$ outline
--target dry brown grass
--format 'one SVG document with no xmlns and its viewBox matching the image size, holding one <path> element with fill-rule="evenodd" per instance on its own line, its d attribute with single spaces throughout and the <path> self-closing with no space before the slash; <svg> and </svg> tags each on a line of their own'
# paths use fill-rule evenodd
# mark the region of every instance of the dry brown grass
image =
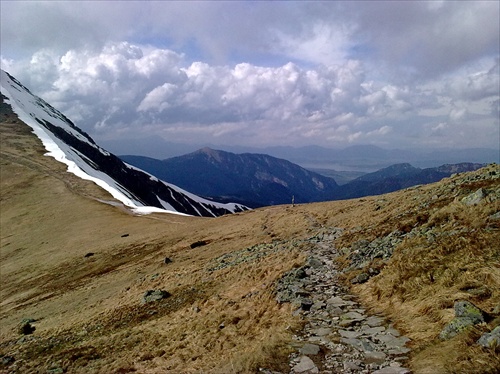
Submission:
<svg viewBox="0 0 500 374">
<path fill-rule="evenodd" d="M 397 249 L 379 276 L 375 277 L 366 284 L 353 287 L 371 307 L 388 315 L 412 340 L 412 345 L 415 351 L 411 359 L 411 364 L 416 373 L 491 373 L 496 372 L 500 366 L 499 356 L 491 350 L 483 349 L 475 344 L 479 337 L 477 329 L 469 333 L 446 342 L 440 342 L 437 337 L 442 327 L 454 317 L 453 307 L 455 300 L 469 300 L 490 314 L 500 303 L 500 239 L 498 229 L 491 227 L 488 219 L 490 215 L 499 211 L 498 201 L 489 204 L 484 202 L 476 206 L 466 206 L 457 200 L 436 209 L 429 217 L 428 222 L 420 226 L 431 231 L 432 235 L 421 234 L 405 240 Z M 478 327 L 482 332 L 490 330 L 499 323 L 491 318 L 488 325 Z M 480 288 L 481 292 L 476 294 L 467 291 Z M 498 182 L 490 182 L 489 187 L 498 187 Z M 464 189 L 465 194 L 477 187 L 477 185 L 470 189 Z"/>
<path fill-rule="evenodd" d="M 73 373 L 251 373 L 262 367 L 286 371 L 290 337 L 301 326 L 287 304 L 279 305 L 274 298 L 274 282 L 285 272 L 305 261 L 300 245 L 291 245 L 325 227 L 342 227 L 346 232 L 338 242 L 338 247 L 347 247 L 359 239 L 371 240 L 396 230 L 410 231 L 417 226 L 457 234 L 440 236 L 431 244 L 422 235 L 405 240 L 388 263 L 377 262 L 383 273 L 354 289 L 366 304 L 388 316 L 413 340 L 412 369 L 416 372 L 480 372 L 486 372 L 499 362 L 473 344 L 483 326 L 449 342 L 437 342 L 436 335 L 453 314 L 451 309 L 456 298 L 467 298 L 489 312 L 499 303 L 500 294 L 498 228 L 487 217 L 498 210 L 498 205 L 487 204 L 466 208 L 453 199 L 479 188 L 481 181 L 455 187 L 451 193 L 439 194 L 439 185 L 421 187 L 388 195 L 328 203 L 270 207 L 215 219 L 163 215 L 137 216 L 97 201 L 112 199 L 100 189 L 65 172 L 64 166 L 43 155 L 43 147 L 29 131 L 10 117 L 1 124 L 0 255 L 1 296 L 0 305 L 0 354 L 14 355 L 19 373 L 43 372 L 56 366 Z M 266 252 L 265 256 L 216 270 L 211 270 L 223 255 L 273 241 L 282 243 L 281 250 Z M 141 305 L 141 296 L 148 289 L 163 289 L 171 292 L 171 297 L 153 304 Z M 36 332 L 20 342 L 17 327 L 23 318 L 36 318 Z M 476 298 L 466 291 L 484 283 L 491 292 Z M 199 241 L 207 244 L 192 249 L 191 244 Z M 162 260 L 168 256 L 173 262 L 167 265 Z"/>
<path fill-rule="evenodd" d="M 12 121 L 12 117 L 2 124 L 0 219 L 1 232 L 0 269 L 1 273 L 0 354 L 15 356 L 18 372 L 40 372 L 56 366 L 75 373 L 144 372 L 254 372 L 260 365 L 278 369 L 286 365 L 290 336 L 300 326 L 287 305 L 278 305 L 274 299 L 274 283 L 285 271 L 305 261 L 299 251 L 292 246 L 257 259 L 215 271 L 208 270 L 219 256 L 259 244 L 291 238 L 304 238 L 309 225 L 304 214 L 290 215 L 282 208 L 271 208 L 215 219 L 184 217 L 173 215 L 154 215 L 139 217 L 97 201 L 112 199 L 98 188 L 67 173 L 64 166 L 43 155 L 45 150 L 26 127 Z M 147 289 L 166 289 L 173 295 L 169 298 L 151 305 L 141 305 L 141 296 Z M 22 343 L 15 343 L 19 338 L 17 327 L 23 318 L 35 318 L 36 332 Z M 202 240 L 206 245 L 191 249 L 191 244 Z M 173 262 L 167 265 L 162 262 L 167 255 Z M 85 257 L 91 251 L 93 256 Z"/>
</svg>

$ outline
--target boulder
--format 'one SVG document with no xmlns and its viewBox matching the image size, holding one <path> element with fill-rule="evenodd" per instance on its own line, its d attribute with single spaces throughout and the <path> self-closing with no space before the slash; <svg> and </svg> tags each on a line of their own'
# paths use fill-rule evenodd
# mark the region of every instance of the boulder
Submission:
<svg viewBox="0 0 500 374">
<path fill-rule="evenodd" d="M 452 338 L 466 329 L 472 326 L 480 323 L 485 322 L 483 312 L 477 307 L 473 304 L 467 301 L 457 301 L 454 306 L 455 312 L 455 318 L 447 324 L 441 332 L 439 336 L 442 340 L 446 340 Z"/>
<path fill-rule="evenodd" d="M 31 325 L 31 321 L 27 320 L 24 320 L 21 324 L 19 328 L 19 333 L 23 335 L 29 335 L 33 333 L 36 329 L 35 327 Z"/>
<path fill-rule="evenodd" d="M 319 373 L 319 370 L 314 363 L 310 358 L 306 356 L 302 356 L 299 361 L 292 369 L 292 373 Z"/>
<path fill-rule="evenodd" d="M 479 323 L 484 322 L 484 316 L 482 311 L 472 303 L 468 301 L 458 301 L 454 303 L 454 308 L 456 317 L 460 317 L 469 319 L 475 324 Z"/>
<path fill-rule="evenodd" d="M 485 191 L 481 188 L 479 189 L 473 193 L 465 197 L 461 200 L 463 204 L 470 206 L 479 204 L 486 196 L 486 195 Z"/>
<path fill-rule="evenodd" d="M 491 348 L 495 350 L 496 351 L 500 351 L 500 326 L 495 327 L 490 333 L 486 333 L 481 336 L 477 343 L 482 346 L 486 348 Z"/>
<path fill-rule="evenodd" d="M 168 292 L 163 290 L 149 290 L 144 293 L 142 301 L 143 304 L 158 301 L 169 297 L 172 295 Z"/>
</svg>

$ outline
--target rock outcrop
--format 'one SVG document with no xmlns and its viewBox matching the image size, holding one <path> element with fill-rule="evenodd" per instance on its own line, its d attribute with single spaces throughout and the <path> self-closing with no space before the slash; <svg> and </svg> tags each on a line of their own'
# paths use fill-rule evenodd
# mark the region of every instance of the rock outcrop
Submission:
<svg viewBox="0 0 500 374">
<path fill-rule="evenodd" d="M 500 326 L 496 326 L 490 333 L 486 333 L 482 335 L 478 341 L 478 344 L 486 348 L 494 349 L 496 351 L 500 351 Z"/>
<path fill-rule="evenodd" d="M 149 290 L 144 293 L 142 300 L 143 305 L 144 304 L 161 300 L 170 297 L 171 295 L 168 291 L 162 290 Z"/>
<path fill-rule="evenodd" d="M 455 312 L 455 318 L 448 323 L 440 333 L 439 337 L 444 340 L 450 339 L 468 328 L 477 324 L 485 322 L 484 313 L 477 307 L 471 303 L 467 301 L 457 301 L 454 306 Z"/>
</svg>

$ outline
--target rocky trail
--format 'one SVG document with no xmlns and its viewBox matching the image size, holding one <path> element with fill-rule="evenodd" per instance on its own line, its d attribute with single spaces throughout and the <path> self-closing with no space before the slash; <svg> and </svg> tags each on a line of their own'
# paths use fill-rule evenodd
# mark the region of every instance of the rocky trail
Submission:
<svg viewBox="0 0 500 374">
<path fill-rule="evenodd" d="M 339 255 L 333 243 L 343 231 L 337 228 L 327 229 L 322 228 L 318 230 L 316 235 L 304 241 L 304 248 L 307 252 L 307 262 L 305 266 L 293 270 L 285 275 L 278 284 L 277 297 L 278 302 L 290 302 L 296 306 L 295 313 L 301 316 L 305 323 L 303 330 L 295 336 L 292 345 L 296 351 L 290 356 L 290 374 L 305 373 L 352 373 L 397 374 L 410 373 L 410 370 L 404 367 L 410 349 L 405 346 L 409 339 L 403 336 L 381 316 L 370 315 L 338 281 L 339 272 L 334 261 Z M 278 374 L 263 368 L 262 372 L 269 374 Z"/>
</svg>

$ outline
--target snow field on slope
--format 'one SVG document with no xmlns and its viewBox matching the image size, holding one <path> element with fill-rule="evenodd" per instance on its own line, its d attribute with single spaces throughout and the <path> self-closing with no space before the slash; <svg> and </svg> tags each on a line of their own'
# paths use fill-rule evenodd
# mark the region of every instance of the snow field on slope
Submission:
<svg viewBox="0 0 500 374">
<path fill-rule="evenodd" d="M 127 196 L 126 190 L 110 177 L 106 174 L 94 169 L 85 162 L 77 151 L 70 147 L 39 125 L 36 118 L 50 122 L 91 145 L 97 147 L 80 134 L 69 126 L 60 118 L 52 115 L 38 105 L 36 98 L 29 92 L 12 81 L 2 69 L 1 74 L 1 92 L 7 98 L 9 103 L 19 119 L 31 127 L 34 133 L 42 142 L 47 151 L 46 155 L 52 157 L 58 161 L 67 165 L 67 171 L 77 176 L 82 179 L 91 181 L 107 191 L 115 198 L 138 214 L 159 213 L 171 213 L 185 215 L 174 210 L 161 209 L 156 207 L 145 206 L 131 196 Z"/>
</svg>

